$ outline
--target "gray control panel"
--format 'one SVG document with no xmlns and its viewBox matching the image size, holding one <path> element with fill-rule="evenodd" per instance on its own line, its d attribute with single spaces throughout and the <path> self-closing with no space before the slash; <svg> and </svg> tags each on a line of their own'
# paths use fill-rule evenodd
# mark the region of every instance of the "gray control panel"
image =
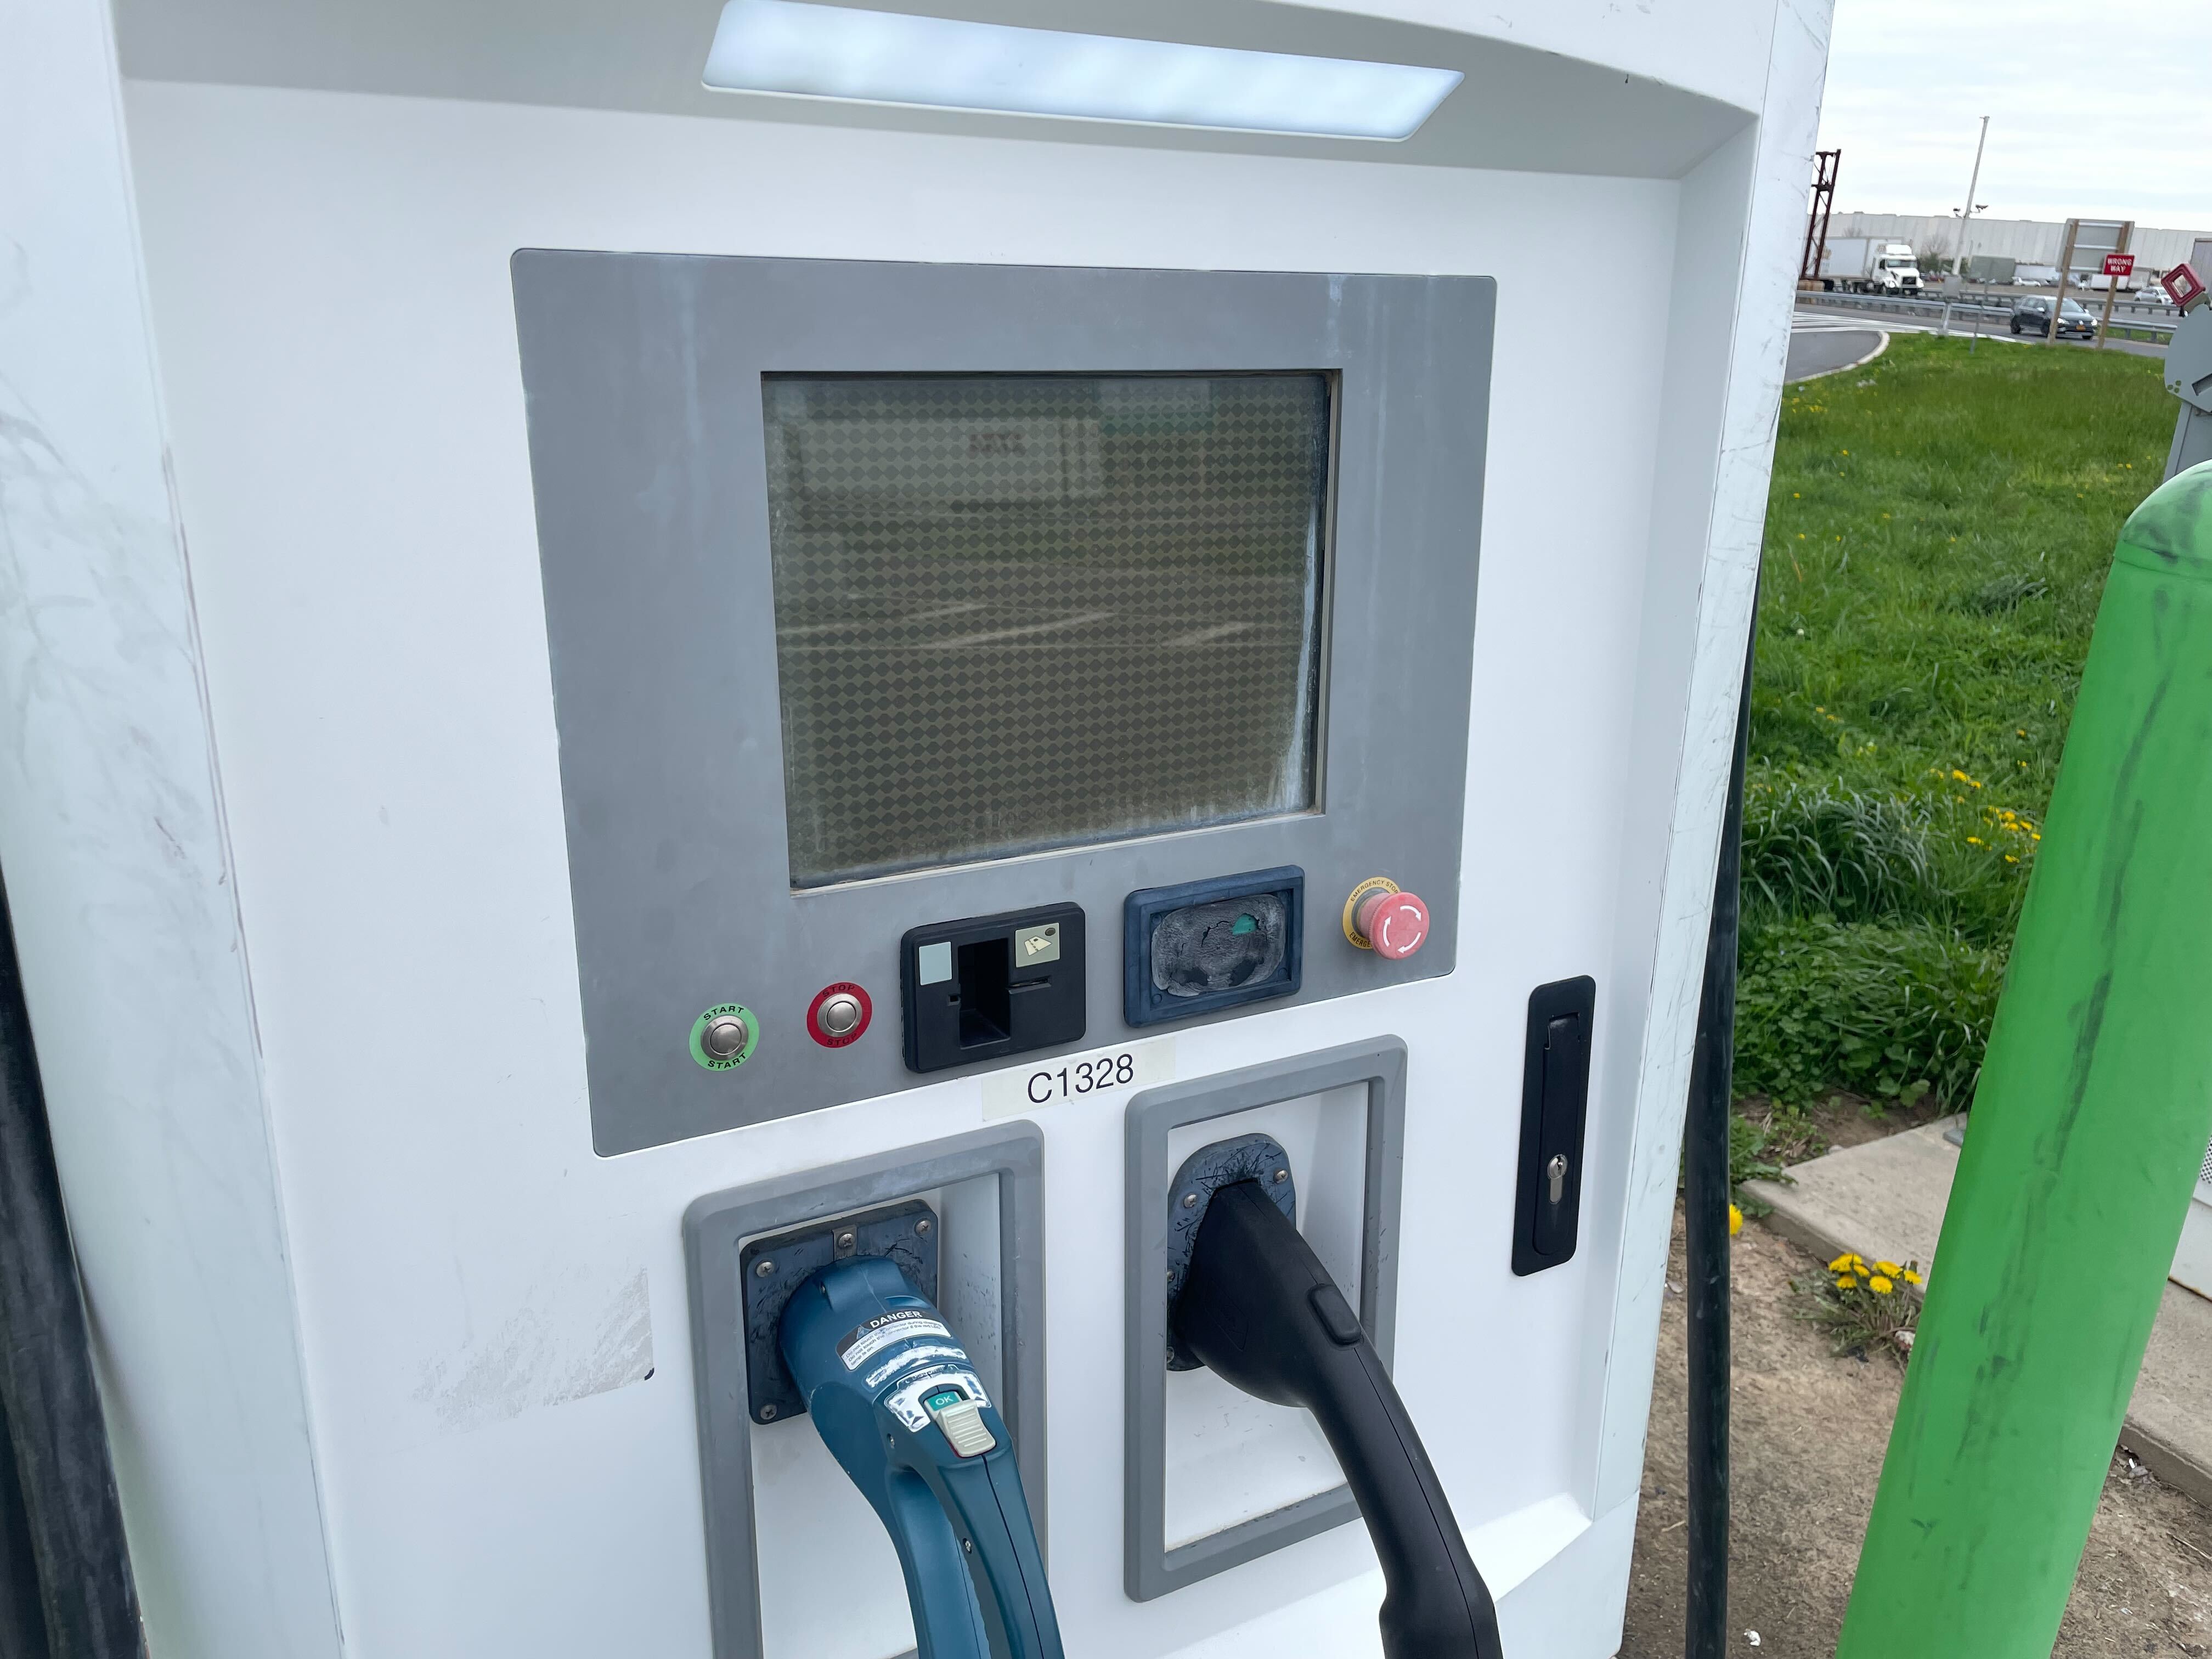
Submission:
<svg viewBox="0 0 2212 1659">
<path fill-rule="evenodd" d="M 937 1046 L 928 1074 L 910 1065 L 902 941 L 939 924 L 1074 908 L 1082 964 L 996 977 L 980 940 L 969 964 L 992 1008 L 1045 981 L 1079 987 L 1081 1019 L 1039 1026 L 1060 1050 L 1127 1037 L 1123 914 L 1129 895 L 1282 868 L 1304 872 L 1297 980 L 1268 988 L 1304 1003 L 1452 969 L 1495 284 L 1489 278 L 937 265 L 529 251 L 513 264 L 557 720 L 595 1146 L 607 1155 L 918 1085 L 946 1069 L 993 1065 L 997 1048 Z M 1269 975 L 1287 956 L 1276 906 L 1248 906 Z M 1153 1018 L 1213 1020 L 1272 1004 L 1194 999 L 1190 1013 L 1164 999 Z M 1237 973 L 1243 910 L 1223 916 L 1224 973 Z"/>
</svg>

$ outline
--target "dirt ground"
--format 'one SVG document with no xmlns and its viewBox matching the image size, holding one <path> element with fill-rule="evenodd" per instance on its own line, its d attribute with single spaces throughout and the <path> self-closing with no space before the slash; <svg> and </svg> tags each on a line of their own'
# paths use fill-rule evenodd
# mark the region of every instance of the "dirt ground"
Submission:
<svg viewBox="0 0 2212 1659">
<path fill-rule="evenodd" d="M 1737 1103 L 1738 1115 L 1769 1131 L 1770 1138 L 1764 1157 L 1788 1166 L 1834 1150 L 1853 1146 L 1924 1125 L 1942 1115 L 1932 1097 L 1913 1104 L 1893 1101 L 1879 1104 L 1840 1091 L 1814 1103 L 1778 1129 L 1772 1104 L 1762 1097 L 1752 1097 Z"/>
<path fill-rule="evenodd" d="M 1833 1652 L 1904 1371 L 1887 1358 L 1832 1358 L 1825 1334 L 1794 1316 L 1799 1300 L 1788 1281 L 1819 1273 L 1812 1257 L 1751 1222 L 1735 1242 L 1733 1263 L 1732 1526 L 1729 1620 L 1733 1650 L 1768 1659 L 1827 1659 Z M 2055 1652 L 2069 1659 L 2107 1659 L 2144 1655 L 2212 1656 L 2212 1516 L 2122 1456 L 2114 1461 Z M 1686 1534 L 1683 1488 L 1686 1392 L 1681 1225 L 1677 1215 L 1622 1659 L 1675 1659 L 1682 1653 Z"/>
</svg>

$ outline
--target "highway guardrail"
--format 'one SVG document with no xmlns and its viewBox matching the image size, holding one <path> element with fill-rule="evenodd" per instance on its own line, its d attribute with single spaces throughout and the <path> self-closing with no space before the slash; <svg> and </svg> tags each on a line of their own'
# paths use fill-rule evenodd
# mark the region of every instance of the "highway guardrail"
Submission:
<svg viewBox="0 0 2212 1659">
<path fill-rule="evenodd" d="M 1796 298 L 1800 305 L 1911 317 L 1940 322 L 1948 315 L 1953 323 L 1979 320 L 1985 325 L 2008 323 L 2014 309 L 2009 303 L 1986 303 L 1825 292 L 1800 291 Z M 2107 331 L 2113 335 L 2152 340 L 2169 338 L 2174 327 L 2173 317 L 2124 312 L 2117 307 Z"/>
</svg>

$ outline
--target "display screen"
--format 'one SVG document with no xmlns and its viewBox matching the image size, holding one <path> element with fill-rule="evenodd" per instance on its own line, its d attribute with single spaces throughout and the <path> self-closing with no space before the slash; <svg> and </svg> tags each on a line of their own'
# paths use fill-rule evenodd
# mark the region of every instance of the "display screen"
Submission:
<svg viewBox="0 0 2212 1659">
<path fill-rule="evenodd" d="M 941 865 L 1309 810 L 1315 806 L 1322 585 L 1328 517 L 1331 377 L 1320 374 L 763 377 L 768 494 L 792 883 L 799 889 Z"/>
</svg>

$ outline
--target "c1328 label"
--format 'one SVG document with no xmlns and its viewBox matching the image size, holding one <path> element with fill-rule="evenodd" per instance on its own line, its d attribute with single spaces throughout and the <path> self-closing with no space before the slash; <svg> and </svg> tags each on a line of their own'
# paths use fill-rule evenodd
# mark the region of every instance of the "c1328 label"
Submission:
<svg viewBox="0 0 2212 1659">
<path fill-rule="evenodd" d="M 995 1073 L 982 1080 L 984 1115 L 994 1118 L 1046 1109 L 1099 1095 L 1123 1092 L 1174 1080 L 1176 1072 L 1173 1037 L 1162 1037 L 1048 1060 Z"/>
</svg>

